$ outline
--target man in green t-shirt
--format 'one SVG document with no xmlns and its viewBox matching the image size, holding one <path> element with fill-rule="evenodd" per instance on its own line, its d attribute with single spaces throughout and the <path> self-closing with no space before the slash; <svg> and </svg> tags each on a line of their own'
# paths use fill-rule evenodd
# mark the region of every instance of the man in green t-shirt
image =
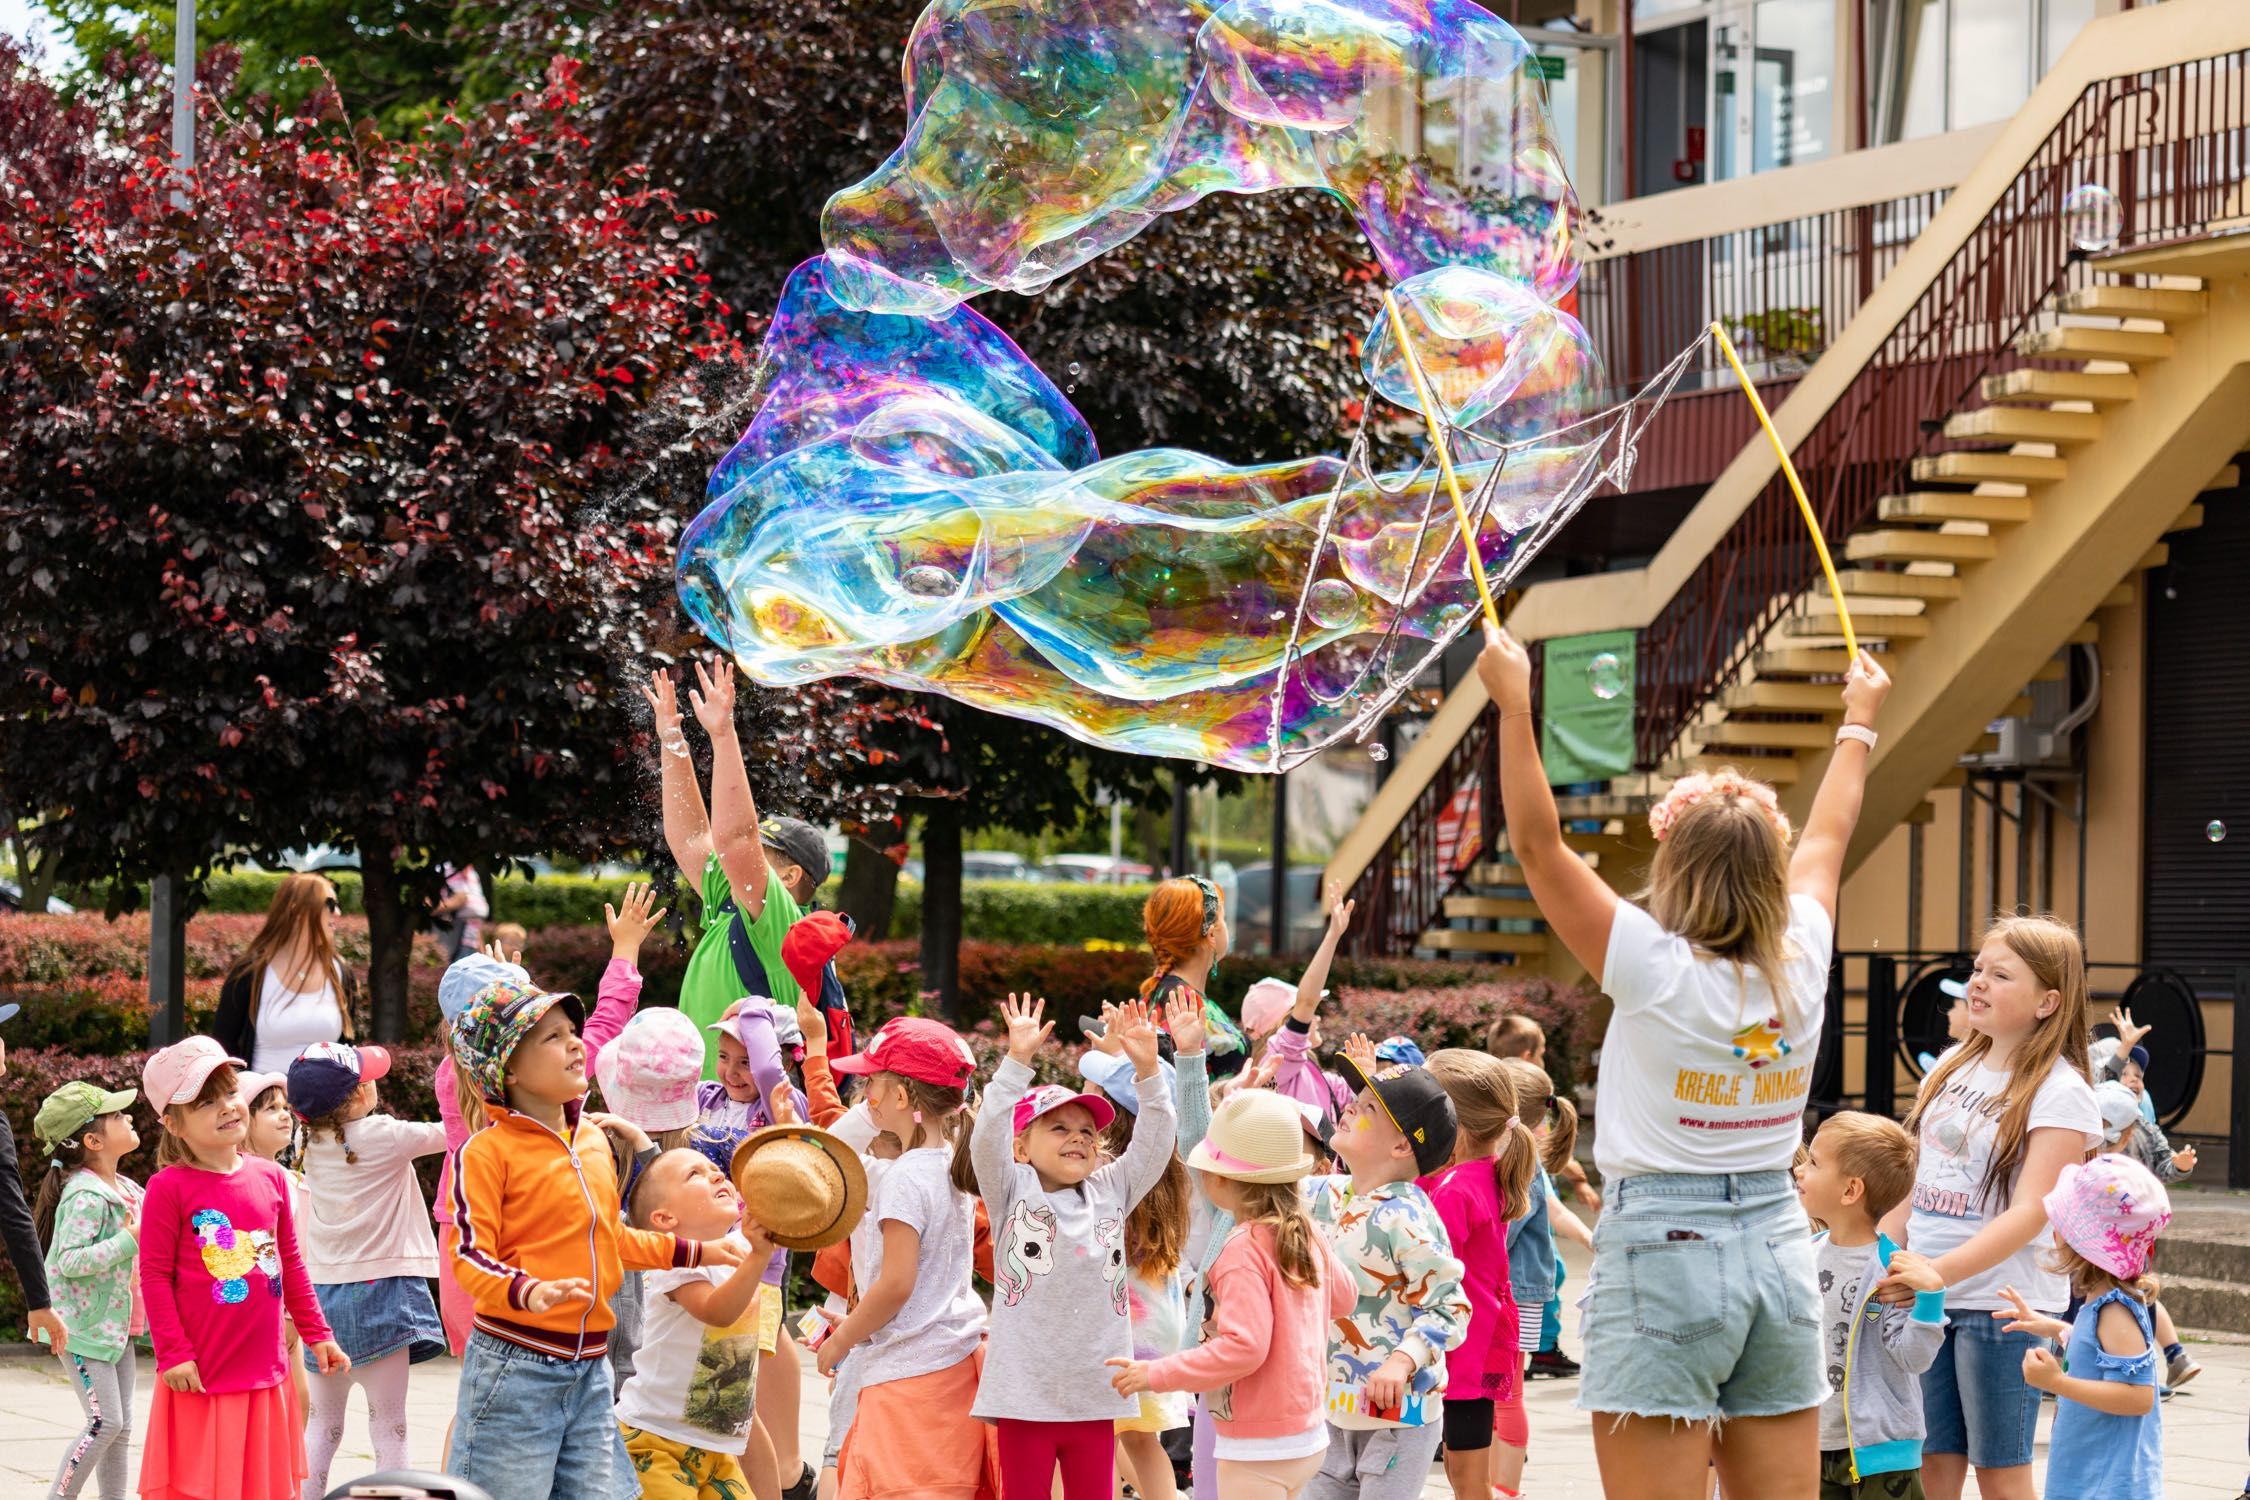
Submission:
<svg viewBox="0 0 2250 1500">
<path fill-rule="evenodd" d="M 682 873 L 699 872 L 704 928 L 682 980 L 679 1008 L 701 1028 L 719 1020 L 726 1007 L 750 993 L 758 970 L 764 971 L 761 993 L 785 1010 L 795 1006 L 801 991 L 780 958 L 782 940 L 828 872 L 825 843 L 811 826 L 794 819 L 771 819 L 761 828 L 734 723 L 734 668 L 722 662 L 714 672 L 698 661 L 690 701 L 713 746 L 711 805 L 706 815 L 669 673 L 657 672 L 644 692 L 654 712 L 661 752 L 664 829 L 669 848 Z M 716 1078 L 717 1052 L 713 1047 L 706 1059 L 705 1078 Z"/>
</svg>

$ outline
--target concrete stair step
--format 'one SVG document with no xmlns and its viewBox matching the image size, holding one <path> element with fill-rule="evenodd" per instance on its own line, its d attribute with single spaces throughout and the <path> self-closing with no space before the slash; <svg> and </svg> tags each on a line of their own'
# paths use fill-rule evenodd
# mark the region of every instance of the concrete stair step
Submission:
<svg viewBox="0 0 2250 1500">
<path fill-rule="evenodd" d="M 1989 535 L 1901 530 L 1878 530 L 1857 533 L 1847 538 L 1845 552 L 1848 561 L 1907 561 L 1980 562 L 1992 559 L 1998 551 L 1995 539 Z"/>
<path fill-rule="evenodd" d="M 1792 785 L 1799 779 L 1800 765 L 1795 756 L 1718 753 L 1690 754 L 1665 762 L 1665 773 L 1677 777 L 1707 773 L 1729 768 L 1776 786 Z"/>
<path fill-rule="evenodd" d="M 2241 470 L 2238 465 L 2230 464 L 2224 467 L 2203 486 L 2204 493 L 2221 490 L 2231 490 L 2241 486 Z"/>
<path fill-rule="evenodd" d="M 1759 750 L 1817 750 L 1827 747 L 1834 739 L 1835 725 L 1825 722 L 1728 719 L 1690 728 L 1683 737 L 1702 754 L 1709 755 L 1722 754 L 1735 747 Z"/>
<path fill-rule="evenodd" d="M 1549 940 L 1544 933 L 1513 933 L 1451 929 L 1434 929 L 1423 933 L 1418 941 L 1419 946 L 1440 951 L 1536 956 L 1547 952 Z"/>
<path fill-rule="evenodd" d="M 2160 1274 L 2162 1300 L 2182 1330 L 2250 1334 L 2250 1286 L 2241 1282 L 2174 1272 L 2176 1242 L 2167 1236 L 2163 1249 L 2164 1268 Z"/>
<path fill-rule="evenodd" d="M 2099 405 L 2119 404 L 2133 400 L 2137 393 L 2137 379 L 2131 374 L 2093 373 L 2024 368 L 1982 378 L 1979 391 L 1984 401 L 2041 403 L 2064 400 L 2089 402 Z"/>
<path fill-rule="evenodd" d="M 2205 292 L 2115 285 L 2096 285 L 2077 288 L 2053 300 L 2058 312 L 2088 315 L 2155 319 L 2170 322 L 2182 321 L 2203 315 L 2209 302 Z"/>
<path fill-rule="evenodd" d="M 1840 569 L 1839 578 L 1847 595 L 1860 597 L 1885 596 L 1931 600 L 1955 599 L 1961 596 L 1965 584 L 1958 575 L 1873 569 Z"/>
<path fill-rule="evenodd" d="M 1734 685 L 1721 695 L 1720 704 L 1725 710 L 1831 714 L 1840 717 L 1842 710 L 1839 685 L 1770 681 L 1761 679 Z"/>
<path fill-rule="evenodd" d="M 2028 331 L 2017 339 L 2014 346 L 2016 353 L 2031 358 L 2115 360 L 2131 366 L 2171 358 L 2177 342 L 2170 334 L 2150 331 L 2059 326 Z"/>
<path fill-rule="evenodd" d="M 1458 895 L 1445 898 L 1442 914 L 1450 920 L 1543 921 L 1543 916 L 1536 902 L 1526 898 L 1473 895 Z"/>
<path fill-rule="evenodd" d="M 1994 405 L 1952 415 L 1945 423 L 1944 434 L 1950 438 L 2078 444 L 2098 441 L 2102 430 L 2102 419 L 2098 414 L 2006 405 Z"/>
<path fill-rule="evenodd" d="M 1911 477 L 1920 482 L 2051 484 L 2068 477 L 2068 463 L 2061 458 L 2019 453 L 1966 451 L 1927 455 L 1914 459 L 1910 467 Z"/>
<path fill-rule="evenodd" d="M 1913 492 L 1901 495 L 1886 495 L 1879 498 L 1878 519 L 1885 522 L 1938 522 L 1962 520 L 1996 524 L 2022 524 L 2034 519 L 2034 504 L 2028 497 L 1946 492 Z"/>
<path fill-rule="evenodd" d="M 2175 522 L 2168 528 L 2168 532 L 2174 533 L 2197 529 L 2204 523 L 2204 508 L 2200 503 L 2189 505 Z"/>
<path fill-rule="evenodd" d="M 1931 628 L 1929 616 L 1887 614 L 1862 616 L 1855 613 L 1851 618 L 1854 638 L 1862 642 L 1918 639 L 1927 636 Z M 1827 609 L 1791 616 L 1784 621 L 1782 638 L 1797 640 L 1843 636 L 1843 622 L 1831 603 Z"/>
<path fill-rule="evenodd" d="M 1793 646 L 1764 649 L 1754 655 L 1753 664 L 1758 677 L 1820 676 L 1840 678 L 1848 672 L 1851 662 L 1850 655 L 1841 648 L 1826 648 Z M 1840 683 L 1828 686 L 1831 693 L 1840 692 Z"/>
</svg>

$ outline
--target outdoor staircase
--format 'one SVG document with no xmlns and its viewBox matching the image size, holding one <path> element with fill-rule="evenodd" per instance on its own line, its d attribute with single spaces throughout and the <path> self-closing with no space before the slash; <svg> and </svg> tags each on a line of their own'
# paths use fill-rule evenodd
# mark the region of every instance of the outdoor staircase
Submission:
<svg viewBox="0 0 2250 1500">
<path fill-rule="evenodd" d="M 1964 781 L 1963 757 L 1992 749 L 1992 723 L 2029 712 L 2032 686 L 2069 680 L 2073 647 L 2097 641 L 2102 611 L 2132 604 L 2143 573 L 2168 561 L 2167 540 L 2202 523 L 2200 493 L 2236 484 L 2235 457 L 2250 445 L 2250 223 L 2239 161 L 2250 54 L 2250 13 L 2159 10 L 2111 16 L 2091 27 L 1881 284 L 1850 314 L 1774 414 L 1827 533 L 1856 637 L 1893 675 L 1846 874 L 1901 825 L 1932 817 L 1931 791 Z M 1806 531 L 1762 441 L 1751 441 L 1656 557 L 1640 568 L 1534 584 L 1514 605 L 1509 623 L 1526 642 L 1603 630 L 1636 631 L 1636 772 L 1559 799 L 1570 843 L 1615 890 L 1638 890 L 1653 852 L 1644 813 L 1678 776 L 1730 766 L 1770 782 L 1801 826 L 1832 752 L 1848 658 L 1835 604 L 1815 565 Z M 1432 715 L 1328 867 L 1373 918 L 1353 939 L 1358 952 L 1474 954 L 1567 977 L 1577 968 L 1546 930 L 1508 853 L 1493 780 L 1496 718 L 1472 675 Z M 2064 190 L 2097 179 L 2120 183 L 2130 201 L 2125 250 L 2087 258 L 2064 235 Z M 1476 843 L 1452 837 L 1472 815 L 1483 819 Z M 1792 220 L 1770 243 L 1801 244 Z"/>
</svg>

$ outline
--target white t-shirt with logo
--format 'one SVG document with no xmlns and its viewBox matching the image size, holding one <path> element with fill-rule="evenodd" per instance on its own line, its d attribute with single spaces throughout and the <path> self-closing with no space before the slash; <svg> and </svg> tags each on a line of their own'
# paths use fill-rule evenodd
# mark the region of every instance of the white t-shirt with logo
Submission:
<svg viewBox="0 0 2250 1500">
<path fill-rule="evenodd" d="M 1908 1245 L 1918 1253 L 1934 1259 L 1968 1241 L 2009 1204 L 2006 1197 L 1987 1202 L 1981 1190 L 1993 1151 L 2011 1072 L 1990 1070 L 1978 1062 L 1956 1072 L 1924 1107 L 1919 1124 L 1919 1154 L 1908 1228 Z M 2036 1310 L 2057 1314 L 2069 1304 L 2070 1290 L 2065 1276 L 2043 1269 L 2039 1260 L 2051 1241 L 2043 1231 L 2032 1242 L 1990 1270 L 1948 1286 L 1946 1300 L 1948 1310 L 1990 1310 L 2008 1306 L 2000 1288 L 2013 1285 Z M 2058 1057 L 2034 1097 L 2025 1133 L 2052 1126 L 2081 1132 L 2088 1148 L 2101 1144 L 2101 1119 L 2091 1086 L 2069 1063 Z"/>
<path fill-rule="evenodd" d="M 913 1228 L 921 1235 L 914 1288 L 896 1316 L 855 1351 L 861 1389 L 951 1368 L 973 1354 L 984 1334 L 986 1312 L 972 1285 L 975 1228 L 973 1200 L 951 1185 L 949 1147 L 927 1146 L 905 1152 L 883 1166 L 870 1187 L 870 1208 L 851 1236 L 853 1277 L 862 1294 L 875 1285 L 883 1269 L 883 1223 L 897 1221 Z"/>
<path fill-rule="evenodd" d="M 746 1451 L 754 1413 L 759 1358 L 759 1300 L 754 1297 L 733 1324 L 722 1328 L 705 1324 L 669 1294 L 683 1286 L 727 1282 L 735 1272 L 728 1266 L 644 1272 L 642 1337 L 634 1358 L 634 1373 L 617 1394 L 615 1409 L 618 1421 L 680 1443 L 739 1456 Z M 739 1235 L 729 1235 L 729 1242 L 748 1248 Z"/>
<path fill-rule="evenodd" d="M 1603 988 L 1616 1007 L 1603 1042 L 1597 1164 L 1605 1180 L 1650 1173 L 1717 1174 L 1789 1169 L 1796 1149 L 1821 1036 L 1833 936 L 1831 920 L 1816 900 L 1792 895 L 1782 968 L 1786 994 L 1778 999 L 1760 970 L 1703 955 L 1630 902 L 1617 905 L 1604 965 Z"/>
</svg>

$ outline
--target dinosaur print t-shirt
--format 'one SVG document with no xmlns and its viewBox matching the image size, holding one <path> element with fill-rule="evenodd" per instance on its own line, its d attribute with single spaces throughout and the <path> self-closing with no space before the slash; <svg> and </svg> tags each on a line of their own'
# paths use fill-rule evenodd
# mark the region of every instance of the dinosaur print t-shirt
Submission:
<svg viewBox="0 0 2250 1500">
<path fill-rule="evenodd" d="M 1638 907 L 1621 901 L 1615 911 L 1601 984 L 1616 1006 L 1602 1048 L 1601 1127 L 1595 1143 L 1596 1162 L 1605 1181 L 1649 1173 L 1718 1174 L 1787 1170 L 1792 1164 L 1822 1032 L 1833 929 L 1828 913 L 1809 896 L 1791 896 L 1778 994 L 1763 972 L 1700 954 Z"/>
<path fill-rule="evenodd" d="M 945 1147 L 927 1146 L 906 1152 L 893 1161 L 872 1163 L 870 1207 L 851 1236 L 853 1280 L 863 1297 L 883 1271 L 883 1224 L 896 1221 L 914 1229 L 920 1237 L 914 1288 L 898 1314 L 854 1353 L 862 1388 L 952 1368 L 973 1353 L 983 1335 L 985 1311 L 971 1284 L 975 1232 L 973 1199 L 955 1189 L 950 1180 L 950 1151 Z"/>
<path fill-rule="evenodd" d="M 193 1361 L 205 1390 L 213 1395 L 277 1386 L 285 1377 L 282 1318 L 286 1308 L 308 1347 L 331 1338 L 299 1251 L 287 1175 L 271 1161 L 243 1155 L 230 1173 L 183 1165 L 168 1166 L 150 1179 L 143 1202 L 140 1247 L 141 1284 L 158 1372 Z"/>
<path fill-rule="evenodd" d="M 708 1326 L 671 1295 L 691 1285 L 716 1285 L 733 1278 L 733 1268 L 711 1266 L 645 1274 L 643 1292 L 644 1322 L 632 1376 L 619 1391 L 616 1402 L 617 1420 L 676 1442 L 738 1456 L 746 1452 L 754 1411 L 759 1356 L 759 1302 L 755 1298 L 730 1326 Z"/>
</svg>

